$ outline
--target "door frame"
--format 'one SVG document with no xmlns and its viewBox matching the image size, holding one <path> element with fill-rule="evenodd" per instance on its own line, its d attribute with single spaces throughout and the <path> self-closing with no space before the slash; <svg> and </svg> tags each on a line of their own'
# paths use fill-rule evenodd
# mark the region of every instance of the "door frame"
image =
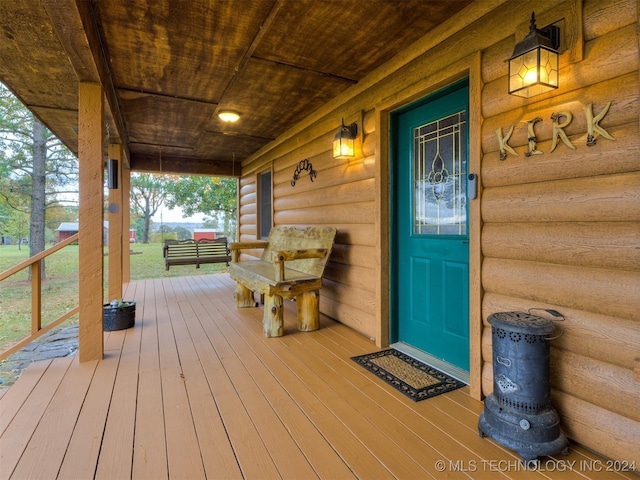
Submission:
<svg viewBox="0 0 640 480">
<path fill-rule="evenodd" d="M 477 199 L 469 201 L 469 324 L 470 366 L 469 375 L 470 395 L 478 400 L 482 398 L 482 361 L 481 339 L 483 330 L 481 268 L 482 263 L 480 237 L 482 228 L 480 207 L 482 195 L 481 158 L 482 151 L 481 108 L 481 54 L 477 53 L 441 71 L 429 75 L 425 74 L 423 79 L 400 91 L 383 103 L 378 105 L 375 112 L 376 131 L 380 132 L 379 147 L 376 152 L 376 177 L 378 181 L 376 192 L 376 202 L 379 213 L 377 227 L 380 261 L 380 272 L 376 295 L 379 300 L 377 313 L 378 321 L 377 343 L 380 347 L 389 345 L 391 322 L 391 251 L 392 198 L 391 183 L 391 114 L 454 83 L 467 77 L 469 84 L 468 133 L 469 137 L 468 156 L 468 173 L 475 173 L 478 177 Z"/>
</svg>

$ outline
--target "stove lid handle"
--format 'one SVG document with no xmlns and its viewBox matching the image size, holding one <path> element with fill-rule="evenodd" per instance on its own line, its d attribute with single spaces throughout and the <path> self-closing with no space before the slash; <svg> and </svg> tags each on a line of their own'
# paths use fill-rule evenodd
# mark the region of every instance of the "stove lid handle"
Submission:
<svg viewBox="0 0 640 480">
<path fill-rule="evenodd" d="M 545 340 L 550 341 L 560 338 L 564 333 L 564 329 L 559 325 L 556 325 L 557 328 L 559 332 L 554 336 L 549 337 L 545 337 Z"/>
<path fill-rule="evenodd" d="M 533 308 L 529 309 L 528 313 L 532 315 L 532 311 L 542 311 L 546 312 L 556 318 L 555 320 L 560 321 L 566 321 L 565 317 L 559 312 L 551 309 L 537 308 Z M 560 325 L 555 325 L 559 332 L 557 335 L 550 337 L 546 337 L 545 340 L 549 341 L 554 340 L 560 337 L 564 334 L 564 330 Z"/>
</svg>

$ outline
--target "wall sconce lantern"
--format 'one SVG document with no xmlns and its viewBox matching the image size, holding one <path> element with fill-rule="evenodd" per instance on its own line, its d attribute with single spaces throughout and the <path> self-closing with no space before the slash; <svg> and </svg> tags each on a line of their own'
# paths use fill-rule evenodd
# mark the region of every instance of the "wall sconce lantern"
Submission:
<svg viewBox="0 0 640 480">
<path fill-rule="evenodd" d="M 342 124 L 339 130 L 336 134 L 333 141 L 333 154 L 334 158 L 355 157 L 355 150 L 354 141 L 357 135 L 357 123 L 353 123 L 347 126 L 342 118 Z"/>
<path fill-rule="evenodd" d="M 560 27 L 550 25 L 542 29 L 536 29 L 535 14 L 532 12 L 530 30 L 527 36 L 515 46 L 512 56 L 508 61 L 509 66 L 508 70 L 509 94 L 529 98 L 558 88 L 558 79 L 559 73 L 558 66 L 560 35 Z"/>
<path fill-rule="evenodd" d="M 118 159 L 108 159 L 107 164 L 107 177 L 108 189 L 118 189 Z"/>
</svg>

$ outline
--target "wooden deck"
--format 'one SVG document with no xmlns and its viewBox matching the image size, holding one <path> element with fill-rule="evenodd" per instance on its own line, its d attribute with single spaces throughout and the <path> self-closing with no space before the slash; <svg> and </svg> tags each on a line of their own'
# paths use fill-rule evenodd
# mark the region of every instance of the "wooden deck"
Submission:
<svg viewBox="0 0 640 480">
<path fill-rule="evenodd" d="M 131 282 L 124 298 L 138 301 L 136 328 L 105 334 L 105 360 L 80 364 L 75 357 L 33 363 L 0 400 L 0 478 L 24 479 L 162 479 L 235 478 L 258 479 L 343 479 L 502 478 L 535 479 L 549 478 L 602 479 L 639 478 L 633 474 L 606 472 L 606 460 L 574 444 L 569 456 L 543 460 L 538 471 L 525 470 L 514 453 L 477 434 L 477 421 L 484 404 L 470 398 L 466 387 L 416 404 L 351 362 L 350 356 L 376 351 L 375 345 L 348 328 L 324 318 L 320 331 L 299 333 L 294 326 L 295 305 L 289 305 L 285 314 L 285 337 L 266 339 L 261 331 L 262 308 L 236 309 L 232 296 L 234 285 L 226 274 Z"/>
</svg>

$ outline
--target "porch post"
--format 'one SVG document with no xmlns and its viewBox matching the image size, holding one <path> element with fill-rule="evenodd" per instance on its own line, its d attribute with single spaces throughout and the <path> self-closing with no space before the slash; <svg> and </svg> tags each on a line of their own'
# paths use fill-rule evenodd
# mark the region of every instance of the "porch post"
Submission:
<svg viewBox="0 0 640 480">
<path fill-rule="evenodd" d="M 122 150 L 121 145 L 115 144 L 109 144 L 109 159 L 116 159 L 118 165 L 116 174 L 118 188 L 109 190 L 108 207 L 109 230 L 108 243 L 108 301 L 116 299 L 121 299 L 123 294 L 122 281 L 123 235 L 124 237 L 123 212 L 123 187 L 121 179 L 122 177 Z M 127 232 L 128 237 L 128 227 Z"/>
<path fill-rule="evenodd" d="M 122 196 L 122 223 L 123 227 L 122 248 L 122 263 L 121 280 L 124 285 L 130 282 L 130 253 L 131 247 L 129 238 L 130 232 L 129 234 L 131 220 L 130 217 L 130 174 L 131 172 L 129 168 L 122 168 L 121 172 L 122 188 L 121 186 Z"/>
<path fill-rule="evenodd" d="M 80 195 L 79 212 L 79 362 L 103 359 L 103 279 L 104 275 L 103 260 L 103 142 L 104 135 L 103 120 L 103 89 L 99 84 L 79 83 L 78 112 L 79 190 Z"/>
</svg>

